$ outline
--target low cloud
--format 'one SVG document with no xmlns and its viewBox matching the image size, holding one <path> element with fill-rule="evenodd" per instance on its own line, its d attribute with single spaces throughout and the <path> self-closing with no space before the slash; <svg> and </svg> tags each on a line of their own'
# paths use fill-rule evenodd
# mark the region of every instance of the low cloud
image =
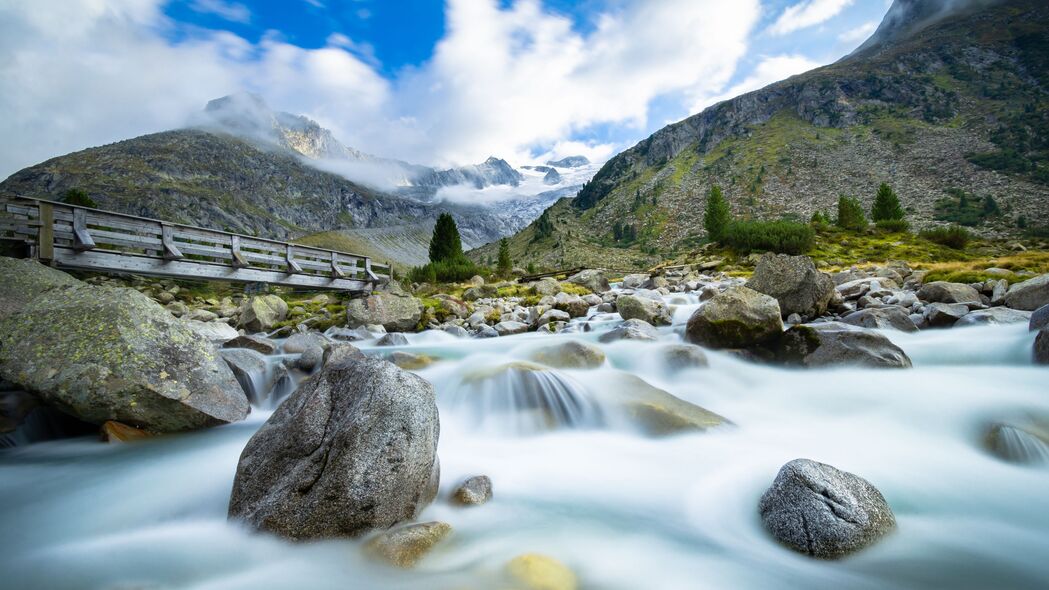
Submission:
<svg viewBox="0 0 1049 590">
<path fill-rule="evenodd" d="M 769 32 L 775 35 L 784 35 L 825 22 L 836 16 L 852 4 L 855 0 L 806 0 L 797 4 L 787 7 L 777 20 L 769 28 Z"/>
</svg>

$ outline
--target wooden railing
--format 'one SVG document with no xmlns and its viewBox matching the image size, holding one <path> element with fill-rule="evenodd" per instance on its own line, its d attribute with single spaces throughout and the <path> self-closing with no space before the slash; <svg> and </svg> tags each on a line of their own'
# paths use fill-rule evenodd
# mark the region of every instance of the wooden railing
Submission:
<svg viewBox="0 0 1049 590">
<path fill-rule="evenodd" d="M 0 239 L 26 241 L 37 259 L 55 266 L 81 270 L 282 285 L 298 287 L 355 291 L 367 290 L 389 279 L 390 266 L 373 262 L 369 257 L 140 217 L 44 200 L 19 197 L 0 197 Z"/>
</svg>

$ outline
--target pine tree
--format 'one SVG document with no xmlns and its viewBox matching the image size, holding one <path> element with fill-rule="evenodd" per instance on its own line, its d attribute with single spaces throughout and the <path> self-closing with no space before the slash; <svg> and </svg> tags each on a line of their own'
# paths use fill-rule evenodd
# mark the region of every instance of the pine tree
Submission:
<svg viewBox="0 0 1049 590">
<path fill-rule="evenodd" d="M 431 262 L 458 260 L 464 258 L 460 235 L 453 217 L 448 213 L 441 213 L 437 220 L 429 248 L 429 257 Z"/>
<path fill-rule="evenodd" d="M 902 220 L 904 217 L 904 212 L 896 194 L 886 183 L 882 183 L 877 192 L 871 211 L 871 218 L 874 222 L 894 220 Z"/>
<path fill-rule="evenodd" d="M 704 216 L 704 225 L 709 237 L 712 241 L 718 241 L 722 239 L 725 230 L 731 221 L 731 212 L 728 204 L 723 195 L 720 187 L 716 185 L 709 190 L 706 202 L 706 208 Z"/>
<path fill-rule="evenodd" d="M 856 230 L 864 230 L 867 226 L 867 221 L 862 206 L 858 200 L 843 195 L 839 198 L 838 209 L 837 225 L 845 229 Z"/>
<path fill-rule="evenodd" d="M 509 276 L 512 269 L 512 263 L 509 250 L 509 243 L 507 238 L 501 238 L 499 247 L 497 271 L 500 276 Z"/>
</svg>

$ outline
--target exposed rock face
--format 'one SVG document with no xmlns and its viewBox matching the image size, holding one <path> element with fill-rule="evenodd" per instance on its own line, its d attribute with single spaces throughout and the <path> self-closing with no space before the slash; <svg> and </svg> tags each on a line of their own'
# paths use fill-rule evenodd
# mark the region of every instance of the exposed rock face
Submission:
<svg viewBox="0 0 1049 590">
<path fill-rule="evenodd" d="M 736 287 L 727 290 L 717 295 L 696 311 L 689 320 L 685 334 L 686 339 L 692 343 L 714 349 L 735 348 L 743 348 L 765 342 L 779 335 L 783 328 L 780 309 L 776 299 L 746 287 Z"/>
<path fill-rule="evenodd" d="M 492 484 L 491 480 L 488 476 L 482 475 L 469 478 L 456 488 L 453 497 L 456 502 L 462 505 L 473 506 L 482 505 L 491 499 L 492 495 Z"/>
<path fill-rule="evenodd" d="M 600 336 L 599 341 L 605 343 L 621 340 L 656 341 L 659 337 L 659 333 L 651 324 L 639 319 L 631 319 L 625 321 L 608 332 Z"/>
<path fill-rule="evenodd" d="M 609 282 L 603 272 L 599 270 L 589 269 L 580 272 L 568 278 L 567 282 L 583 286 L 592 292 L 600 294 L 610 290 Z"/>
<path fill-rule="evenodd" d="M 634 295 L 620 295 L 616 300 L 617 310 L 624 320 L 639 319 L 655 326 L 671 325 L 671 316 L 664 302 L 660 300 Z"/>
<path fill-rule="evenodd" d="M 918 293 L 919 299 L 929 302 L 935 302 L 951 304 L 966 303 L 975 303 L 979 304 L 981 302 L 979 292 L 974 288 L 968 285 L 959 283 L 953 283 L 942 281 L 936 281 L 922 286 Z"/>
<path fill-rule="evenodd" d="M 393 565 L 403 568 L 410 568 L 414 566 L 438 544 L 452 532 L 452 527 L 445 522 L 429 522 L 403 526 L 381 533 L 367 543 L 367 550 Z"/>
<path fill-rule="evenodd" d="M 771 486 L 763 495 L 759 503 L 759 511 L 766 529 L 780 542 L 794 550 L 816 558 L 833 559 L 842 557 L 867 547 L 895 528 L 895 518 L 889 506 L 880 492 L 865 479 L 825 464 L 805 459 L 796 459 L 783 466 Z"/>
<path fill-rule="evenodd" d="M 382 325 L 388 332 L 405 332 L 414 331 L 422 317 L 423 305 L 418 299 L 404 294 L 385 292 L 376 292 L 364 298 L 351 300 L 346 306 L 347 321 L 349 327 L 354 328 L 372 324 Z"/>
<path fill-rule="evenodd" d="M 230 517 L 291 539 L 350 537 L 414 518 L 436 495 L 439 472 L 437 457 L 439 423 L 433 388 L 428 382 L 385 361 L 359 357 L 354 351 L 331 357 L 325 367 L 285 400 L 261 429 L 249 441 L 240 458 L 229 509 Z"/>
<path fill-rule="evenodd" d="M 780 310 L 783 317 L 796 313 L 807 319 L 819 316 L 825 312 L 831 299 L 835 286 L 830 276 L 817 270 L 811 258 L 804 256 L 792 256 L 781 254 L 766 253 L 760 260 L 751 279 L 747 281 L 746 287 L 773 297 L 779 302 Z"/>
<path fill-rule="evenodd" d="M 868 308 L 854 312 L 844 317 L 842 321 L 848 324 L 867 328 L 882 329 L 893 329 L 905 332 L 917 332 L 917 327 L 904 309 L 897 306 L 891 306 L 882 308 Z"/>
<path fill-rule="evenodd" d="M 112 420 L 158 432 L 182 431 L 242 420 L 249 412 L 248 401 L 231 372 L 211 344 L 142 293 L 129 289 L 78 285 L 54 288 L 41 293 L 19 311 L 0 321 L 0 375 L 38 395 L 42 400 L 84 421 L 98 424 Z M 53 277 L 49 268 L 41 273 L 47 280 Z"/>
<path fill-rule="evenodd" d="M 31 260 L 0 257 L 0 275 L 3 279 L 0 283 L 0 320 L 18 311 L 35 300 L 40 295 L 55 288 L 83 285 L 80 281 L 65 273 Z"/>
<path fill-rule="evenodd" d="M 555 368 L 575 368 L 584 369 L 601 367 L 604 363 L 606 356 L 601 349 L 593 345 L 583 342 L 573 340 L 537 350 L 530 356 L 533 361 Z"/>
<path fill-rule="evenodd" d="M 853 365 L 877 368 L 911 368 L 911 361 L 903 351 L 883 335 L 875 331 L 838 322 L 826 322 L 794 326 L 787 330 L 775 345 L 780 360 L 787 363 L 810 367 Z"/>
<path fill-rule="evenodd" d="M 1011 286 L 1005 297 L 1005 303 L 1009 308 L 1032 311 L 1049 304 L 1049 274 L 1045 274 Z"/>
<path fill-rule="evenodd" d="M 242 305 L 240 315 L 240 326 L 250 331 L 257 332 L 267 331 L 273 328 L 275 324 L 286 319 L 288 311 L 288 306 L 281 298 L 275 295 L 262 295 L 246 299 Z"/>
</svg>

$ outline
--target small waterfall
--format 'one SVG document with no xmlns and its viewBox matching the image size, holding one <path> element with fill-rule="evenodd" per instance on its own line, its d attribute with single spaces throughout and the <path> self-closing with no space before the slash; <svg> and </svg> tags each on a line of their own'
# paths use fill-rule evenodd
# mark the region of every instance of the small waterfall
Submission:
<svg viewBox="0 0 1049 590">
<path fill-rule="evenodd" d="M 990 436 L 992 447 L 996 454 L 1011 462 L 1029 464 L 1049 464 L 1049 445 L 1040 438 L 1020 428 L 1004 424 L 998 424 L 992 430 Z"/>
<path fill-rule="evenodd" d="M 243 349 L 225 349 L 222 354 L 230 367 L 252 406 L 262 409 L 273 409 L 297 388 L 297 381 L 286 365 L 286 361 L 297 358 L 298 355 L 279 354 L 266 356 L 253 350 Z"/>
<path fill-rule="evenodd" d="M 604 425 L 603 414 L 599 406 L 590 400 L 585 388 L 572 378 L 560 372 L 527 362 L 513 362 L 494 367 L 476 370 L 463 376 L 457 387 L 450 388 L 446 407 L 464 416 L 476 426 L 499 433 L 529 434 L 566 428 L 594 428 Z"/>
</svg>

